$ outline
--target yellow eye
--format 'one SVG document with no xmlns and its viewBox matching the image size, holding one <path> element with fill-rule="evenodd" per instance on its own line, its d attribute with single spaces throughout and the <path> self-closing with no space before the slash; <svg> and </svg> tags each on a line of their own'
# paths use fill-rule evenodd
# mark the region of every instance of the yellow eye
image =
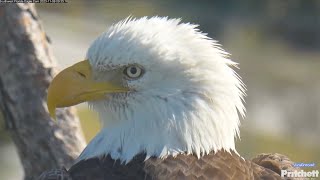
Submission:
<svg viewBox="0 0 320 180">
<path fill-rule="evenodd" d="M 135 78 L 139 78 L 142 74 L 142 69 L 139 67 L 135 65 L 131 65 L 131 66 L 126 67 L 124 71 L 124 74 L 128 77 L 133 79 Z"/>
</svg>

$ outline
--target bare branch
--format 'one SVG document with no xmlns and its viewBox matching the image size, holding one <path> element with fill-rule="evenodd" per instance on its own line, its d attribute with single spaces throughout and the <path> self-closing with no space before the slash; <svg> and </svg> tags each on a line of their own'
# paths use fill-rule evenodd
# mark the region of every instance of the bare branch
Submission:
<svg viewBox="0 0 320 180">
<path fill-rule="evenodd" d="M 6 126 L 17 147 L 25 173 L 25 179 L 32 179 L 46 170 L 58 168 L 62 166 L 70 167 L 85 145 L 85 141 L 82 134 L 79 121 L 71 109 L 58 110 L 58 121 L 55 122 L 49 118 L 46 102 L 47 88 L 54 74 L 53 68 L 55 63 L 47 36 L 42 27 L 39 17 L 36 12 L 33 4 L 17 3 L 19 4 L 0 4 L 0 109 L 0 113 L 2 113 L 6 122 Z"/>
</svg>

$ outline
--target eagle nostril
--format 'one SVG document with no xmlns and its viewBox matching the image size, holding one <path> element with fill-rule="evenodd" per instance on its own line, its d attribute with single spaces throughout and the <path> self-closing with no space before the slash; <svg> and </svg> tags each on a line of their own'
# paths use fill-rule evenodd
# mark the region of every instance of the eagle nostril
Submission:
<svg viewBox="0 0 320 180">
<path fill-rule="evenodd" d="M 81 77 L 86 78 L 86 75 L 81 72 L 77 72 Z"/>
</svg>

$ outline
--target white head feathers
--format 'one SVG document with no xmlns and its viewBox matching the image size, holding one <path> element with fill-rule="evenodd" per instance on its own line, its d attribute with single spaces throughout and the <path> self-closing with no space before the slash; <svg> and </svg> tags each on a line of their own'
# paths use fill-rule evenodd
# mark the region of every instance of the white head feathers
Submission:
<svg viewBox="0 0 320 180">
<path fill-rule="evenodd" d="M 127 19 L 116 24 L 96 39 L 88 50 L 87 56 L 94 70 L 101 71 L 110 71 L 122 68 L 130 64 L 140 65 L 145 71 L 142 77 L 134 80 L 123 79 L 124 83 L 133 91 L 125 94 L 114 94 L 101 101 L 90 102 L 93 108 L 98 111 L 104 126 L 100 133 L 94 138 L 80 156 L 78 160 L 109 154 L 114 158 L 127 162 L 140 153 L 145 153 L 149 156 L 163 157 L 180 153 L 194 154 L 199 157 L 212 151 L 225 150 L 235 150 L 235 138 L 239 133 L 239 121 L 238 112 L 243 116 L 245 112 L 243 104 L 244 86 L 239 77 L 230 66 L 237 65 L 228 58 L 228 54 L 217 43 L 198 30 L 196 25 L 185 23 L 181 23 L 180 19 L 171 19 L 156 17 L 148 18 L 144 17 L 140 19 Z"/>
</svg>

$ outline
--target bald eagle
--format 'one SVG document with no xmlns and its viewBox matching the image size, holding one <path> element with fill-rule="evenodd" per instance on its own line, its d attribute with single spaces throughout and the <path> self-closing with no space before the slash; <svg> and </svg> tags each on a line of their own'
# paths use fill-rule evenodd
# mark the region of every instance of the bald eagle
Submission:
<svg viewBox="0 0 320 180">
<path fill-rule="evenodd" d="M 266 168 L 243 158 L 239 155 L 235 147 L 235 140 L 239 135 L 240 116 L 245 116 L 245 109 L 243 101 L 245 94 L 245 87 L 239 76 L 233 69 L 238 64 L 229 59 L 229 55 L 216 41 L 199 31 L 197 24 L 182 23 L 180 19 L 171 19 L 159 17 L 143 18 L 138 19 L 128 18 L 114 25 L 96 39 L 91 45 L 84 60 L 60 72 L 53 80 L 48 90 L 48 108 L 51 116 L 55 118 L 55 109 L 74 105 L 83 102 L 87 102 L 91 108 L 98 112 L 103 127 L 83 151 L 76 161 L 75 165 L 65 172 L 65 177 L 82 180 L 109 179 L 161 179 L 165 180 L 176 179 L 281 179 L 277 172 L 276 165 L 280 160 L 267 161 L 273 166 Z"/>
</svg>

